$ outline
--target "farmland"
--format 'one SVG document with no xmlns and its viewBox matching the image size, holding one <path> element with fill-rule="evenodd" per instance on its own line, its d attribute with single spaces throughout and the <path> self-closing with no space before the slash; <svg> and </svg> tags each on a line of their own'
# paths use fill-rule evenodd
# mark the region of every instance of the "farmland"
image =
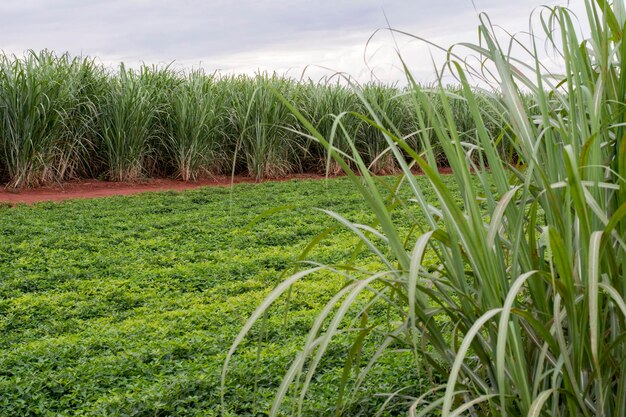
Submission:
<svg viewBox="0 0 626 417">
<path fill-rule="evenodd" d="M 219 174 L 243 174 L 255 179 L 274 178 L 302 172 L 312 173 L 337 172 L 338 166 L 327 166 L 328 153 L 320 143 L 303 134 L 304 127 L 274 93 L 278 92 L 292 101 L 341 152 L 351 153 L 350 140 L 375 173 L 398 172 L 398 167 L 388 149 L 383 134 L 356 115 L 367 113 L 367 108 L 356 90 L 338 77 L 318 82 L 303 82 L 273 74 L 259 74 L 253 77 L 206 74 L 201 71 L 177 72 L 165 67 L 142 66 L 138 69 L 129 69 L 122 65 L 117 69 L 105 68 L 93 59 L 41 51 L 20 56 L 0 55 L 0 182 L 11 188 L 46 185 L 81 178 L 127 181 L 169 177 L 187 181 Z M 416 151 L 422 151 L 422 139 L 417 138 L 418 116 L 416 104 L 405 88 L 371 83 L 363 86 L 362 96 L 389 117 L 389 121 Z M 461 101 L 457 101 L 454 113 L 459 131 L 468 134 L 472 128 L 469 108 Z M 485 114 L 496 114 L 503 103 L 496 94 L 481 95 Z M 493 135 L 500 134 L 497 125 L 492 123 Z"/>
<path fill-rule="evenodd" d="M 2 208 L 0 213 L 1 305 L 0 403 L 6 414 L 29 415 L 385 415 L 609 417 L 626 415 L 626 107 L 626 7 L 622 1 L 585 0 L 586 16 L 575 16 L 567 7 L 546 6 L 531 16 L 531 36 L 511 36 L 507 45 L 486 15 L 479 15 L 478 42 L 448 48 L 447 60 L 433 85 L 420 85 L 406 67 L 406 87 L 340 82 L 304 82 L 273 75 L 215 77 L 196 72 L 177 74 L 166 68 L 106 71 L 90 60 L 45 52 L 6 58 L 0 65 L 0 126 L 3 180 L 11 191 L 81 177 L 133 182 L 144 178 L 169 177 L 188 181 L 215 174 L 243 174 L 252 179 L 276 178 L 298 172 L 345 173 L 344 179 L 313 182 L 280 182 L 131 197 Z M 552 49 L 558 72 L 547 63 L 543 49 Z M 579 18 L 586 19 L 588 32 L 580 33 Z M 471 58 L 465 60 L 455 51 L 465 48 Z M 458 85 L 444 85 L 450 74 Z"/>
<path fill-rule="evenodd" d="M 0 351 L 0 415 L 35 415 L 216 415 L 219 403 L 220 374 L 226 351 L 245 320 L 300 254 L 312 238 L 338 223 L 312 207 L 332 208 L 354 221 L 371 222 L 360 198 L 346 179 L 323 181 L 295 181 L 199 189 L 180 193 L 155 193 L 140 195 L 1 208 L 0 215 L 0 272 L 3 278 L 0 290 L 0 328 L 3 336 Z M 227 380 L 227 407 L 236 416 L 266 410 L 273 392 L 315 315 L 345 279 L 326 272 L 295 286 L 286 326 L 282 325 L 286 306 L 276 308 L 262 337 L 260 328 L 238 356 Z M 310 260 L 338 264 L 347 260 L 358 246 L 349 232 L 339 228 L 311 251 Z M 336 353 L 328 358 L 321 386 L 307 406 L 309 410 L 323 411 L 333 399 L 334 386 L 344 364 L 340 348 L 345 341 L 338 341 Z M 276 213 L 247 226 L 268 208 L 293 205 L 299 209 Z M 400 383 L 381 367 L 378 379 L 392 390 Z M 370 413 L 377 401 L 361 396 L 354 406 Z M 376 265 L 369 256 L 360 255 L 361 266 Z M 258 340 L 262 339 L 261 359 L 256 359 Z M 398 222 L 411 212 L 398 210 Z"/>
</svg>

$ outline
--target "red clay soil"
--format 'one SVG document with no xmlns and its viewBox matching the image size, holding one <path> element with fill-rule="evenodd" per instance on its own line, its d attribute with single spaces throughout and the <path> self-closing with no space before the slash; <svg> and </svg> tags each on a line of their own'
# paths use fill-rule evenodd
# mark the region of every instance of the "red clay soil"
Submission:
<svg viewBox="0 0 626 417">
<path fill-rule="evenodd" d="M 153 179 L 140 182 L 116 182 L 92 180 L 79 180 L 51 186 L 13 190 L 5 188 L 0 188 L 0 203 L 16 204 L 20 203 L 29 204 L 47 201 L 61 201 L 71 199 L 79 199 L 105 197 L 117 195 L 128 195 L 158 191 L 180 191 L 209 186 L 227 186 L 240 183 L 253 183 L 269 181 L 285 181 L 293 179 L 322 179 L 326 176 L 319 174 L 294 174 L 289 176 L 276 179 L 258 181 L 253 178 L 244 176 L 216 176 L 210 179 L 186 182 L 170 179 Z M 439 171 L 444 174 L 452 173 L 449 167 L 440 167 Z"/>
<path fill-rule="evenodd" d="M 249 177 L 239 176 L 217 176 L 211 179 L 186 182 L 169 179 L 155 179 L 134 183 L 91 180 L 79 180 L 51 186 L 13 190 L 5 188 L 0 188 L 0 203 L 16 204 L 20 203 L 31 204 L 36 202 L 105 197 L 117 195 L 129 195 L 147 192 L 162 191 L 179 191 L 207 186 L 229 186 L 234 183 L 250 183 L 261 182 Z M 274 179 L 273 181 L 283 181 L 293 179 L 317 179 L 324 178 L 324 175 L 310 174 L 296 174 L 285 178 Z"/>
</svg>

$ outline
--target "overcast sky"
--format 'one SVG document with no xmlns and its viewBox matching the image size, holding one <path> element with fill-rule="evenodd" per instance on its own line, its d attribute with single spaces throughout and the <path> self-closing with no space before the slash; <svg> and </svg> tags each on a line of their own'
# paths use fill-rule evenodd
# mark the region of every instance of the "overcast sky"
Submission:
<svg viewBox="0 0 626 417">
<path fill-rule="evenodd" d="M 256 71 L 276 71 L 298 77 L 308 64 L 307 74 L 313 79 L 337 71 L 346 72 L 365 82 L 373 76 L 390 83 L 403 77 L 397 69 L 393 41 L 387 31 L 379 32 L 366 47 L 368 39 L 376 30 L 387 26 L 385 15 L 392 27 L 431 39 L 440 44 L 476 40 L 477 11 L 487 11 L 494 22 L 514 32 L 528 30 L 528 15 L 540 4 L 565 4 L 566 0 L 475 0 L 474 4 L 469 0 L 325 0 L 306 1 L 262 0 L 252 1 L 230 0 L 0 0 L 0 47 L 7 53 L 21 54 L 28 49 L 46 49 L 98 57 L 105 65 L 117 65 L 121 60 L 133 66 L 140 62 L 153 63 L 175 62 L 175 66 L 186 68 L 201 66 L 209 71 L 252 73 Z M 419 80 L 426 81 L 433 78 L 430 50 L 423 44 L 404 37 L 396 37 L 397 41 Z M 573 0 L 571 7 L 582 12 L 582 0 Z"/>
</svg>

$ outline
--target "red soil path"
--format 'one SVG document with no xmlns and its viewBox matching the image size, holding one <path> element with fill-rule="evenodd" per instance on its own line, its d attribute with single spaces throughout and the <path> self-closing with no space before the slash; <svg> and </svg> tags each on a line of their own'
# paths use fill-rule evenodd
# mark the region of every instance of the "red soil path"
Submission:
<svg viewBox="0 0 626 417">
<path fill-rule="evenodd" d="M 51 186 L 14 190 L 0 187 L 0 203 L 16 204 L 20 203 L 31 204 L 36 202 L 105 197 L 117 195 L 129 195 L 147 192 L 162 191 L 179 191 L 207 186 L 228 186 L 232 184 L 261 182 L 249 177 L 239 176 L 218 176 L 210 179 L 186 182 L 169 179 L 154 179 L 136 183 L 100 181 L 96 180 L 79 180 Z M 272 181 L 283 181 L 293 179 L 317 179 L 324 178 L 324 175 L 308 174 L 296 174 L 285 178 L 280 178 Z"/>
<path fill-rule="evenodd" d="M 285 181 L 295 179 L 322 179 L 326 176 L 319 174 L 294 174 L 287 177 L 260 181 L 244 176 L 217 176 L 210 179 L 186 182 L 169 179 L 153 179 L 142 182 L 116 182 L 92 180 L 79 180 L 51 186 L 13 190 L 5 188 L 0 188 L 0 203 L 18 204 L 19 203 L 30 204 L 47 201 L 61 201 L 71 199 L 79 199 L 105 197 L 117 195 L 132 195 L 146 192 L 165 191 L 180 191 L 209 186 L 228 186 L 241 183 L 255 183 L 269 181 Z M 450 168 L 440 166 L 439 171 L 444 174 L 451 174 Z"/>
</svg>

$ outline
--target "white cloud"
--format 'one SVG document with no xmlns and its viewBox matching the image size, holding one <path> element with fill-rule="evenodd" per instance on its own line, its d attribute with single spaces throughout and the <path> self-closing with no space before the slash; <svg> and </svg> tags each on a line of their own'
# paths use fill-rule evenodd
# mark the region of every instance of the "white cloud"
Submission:
<svg viewBox="0 0 626 417">
<path fill-rule="evenodd" d="M 314 78 L 333 73 L 320 68 L 326 67 L 350 73 L 365 81 L 373 75 L 387 82 L 403 78 L 395 54 L 393 39 L 388 32 L 380 31 L 366 47 L 369 36 L 377 29 L 386 26 L 385 15 L 393 27 L 425 37 L 443 45 L 455 42 L 476 40 L 477 13 L 471 0 L 441 0 L 434 2 L 427 0 L 326 0 L 310 1 L 298 0 L 289 2 L 274 0 L 245 1 L 241 0 L 151 0 L 23 0 L 0 4 L 0 44 L 5 52 L 21 54 L 26 49 L 50 49 L 60 52 L 96 56 L 103 62 L 115 66 L 121 59 L 130 64 L 175 62 L 180 68 L 201 65 L 211 72 L 218 69 L 226 72 L 285 71 L 297 77 L 308 64 L 307 74 Z M 539 0 L 515 1 L 492 0 L 476 0 L 477 9 L 487 11 L 494 21 L 514 32 L 528 30 L 528 13 L 544 1 Z M 418 79 L 433 79 L 430 54 L 438 55 L 434 49 L 409 38 L 397 35 L 396 39 Z M 571 5 L 580 12 L 583 0 L 576 0 Z"/>
</svg>

